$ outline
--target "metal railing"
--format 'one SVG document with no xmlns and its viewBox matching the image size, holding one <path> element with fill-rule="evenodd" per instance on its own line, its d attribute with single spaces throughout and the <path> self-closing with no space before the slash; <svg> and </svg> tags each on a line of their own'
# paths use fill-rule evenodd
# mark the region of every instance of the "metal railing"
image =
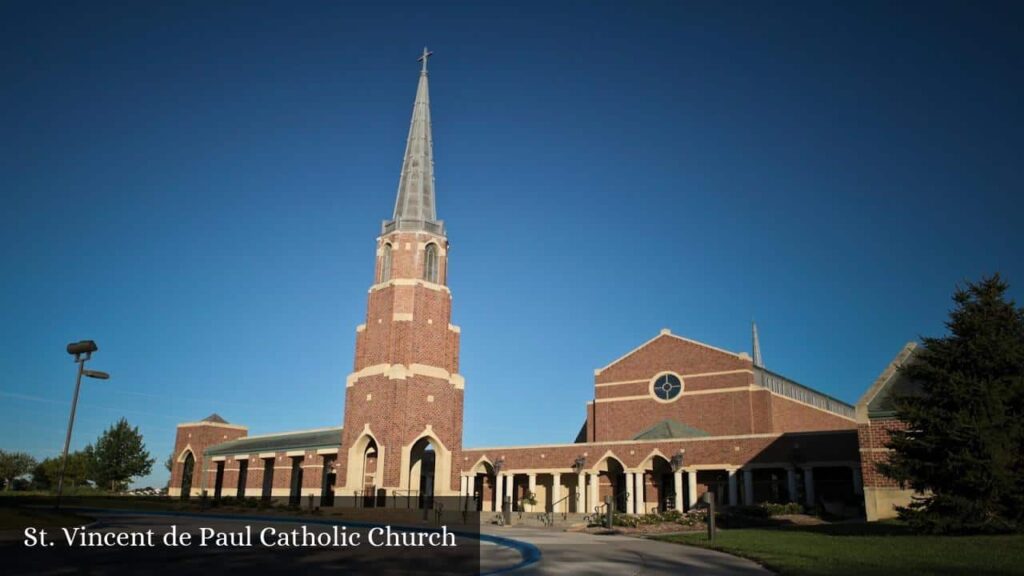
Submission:
<svg viewBox="0 0 1024 576">
<path fill-rule="evenodd" d="M 405 230 L 415 231 L 416 230 L 422 230 L 439 235 L 444 236 L 445 232 L 444 221 L 408 220 L 392 220 L 383 222 L 381 234 L 387 234 L 391 232 Z"/>
<path fill-rule="evenodd" d="M 419 491 L 415 490 L 393 490 L 392 499 L 393 508 L 399 508 L 404 500 L 404 507 L 408 509 L 411 508 L 419 508 L 420 501 L 419 495 Z"/>
<path fill-rule="evenodd" d="M 560 504 L 570 499 L 578 501 L 580 495 L 575 493 L 571 493 L 548 506 L 545 512 L 538 517 L 546 526 L 550 527 L 554 525 L 555 508 Z M 562 520 L 566 520 L 568 515 L 568 510 L 564 510 L 561 512 L 562 516 Z"/>
<path fill-rule="evenodd" d="M 755 371 L 757 384 L 764 388 L 783 396 L 850 418 L 855 418 L 855 408 L 846 403 L 827 395 L 802 385 L 782 376 L 761 368 L 756 368 Z"/>
</svg>

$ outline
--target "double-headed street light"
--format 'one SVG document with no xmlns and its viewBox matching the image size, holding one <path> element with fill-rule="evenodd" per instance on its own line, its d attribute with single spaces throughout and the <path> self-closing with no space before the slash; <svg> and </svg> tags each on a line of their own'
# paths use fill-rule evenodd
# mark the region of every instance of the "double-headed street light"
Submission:
<svg viewBox="0 0 1024 576">
<path fill-rule="evenodd" d="M 109 374 L 101 371 L 91 370 L 85 370 L 84 365 L 98 348 L 93 340 L 85 340 L 67 345 L 67 352 L 75 357 L 75 362 L 79 365 L 65 442 L 63 450 L 62 463 L 58 482 L 56 508 L 59 508 L 61 500 L 70 442 L 78 400 L 82 376 L 105 380 L 110 378 Z"/>
</svg>

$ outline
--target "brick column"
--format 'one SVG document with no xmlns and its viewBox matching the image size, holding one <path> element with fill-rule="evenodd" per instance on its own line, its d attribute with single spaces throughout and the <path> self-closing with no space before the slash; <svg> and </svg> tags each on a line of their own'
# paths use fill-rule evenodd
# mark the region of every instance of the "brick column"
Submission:
<svg viewBox="0 0 1024 576">
<path fill-rule="evenodd" d="M 738 505 L 738 488 L 736 474 L 738 469 L 727 469 L 728 477 L 728 491 L 729 505 Z"/>
<path fill-rule="evenodd" d="M 673 473 L 675 496 L 675 510 L 682 513 L 684 510 L 683 475 L 683 470 L 679 470 Z"/>
<path fill-rule="evenodd" d="M 626 487 L 628 494 L 627 500 L 626 513 L 631 514 L 636 514 L 634 493 L 635 489 L 634 482 L 634 473 L 630 472 L 625 472 Z"/>
<path fill-rule="evenodd" d="M 750 468 L 743 468 L 744 488 L 744 505 L 754 505 L 753 482 L 753 470 Z"/>
</svg>

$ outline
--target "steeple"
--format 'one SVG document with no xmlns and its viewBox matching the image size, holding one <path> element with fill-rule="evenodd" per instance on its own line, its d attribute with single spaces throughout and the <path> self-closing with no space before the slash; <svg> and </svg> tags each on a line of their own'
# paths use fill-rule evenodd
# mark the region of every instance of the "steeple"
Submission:
<svg viewBox="0 0 1024 576">
<path fill-rule="evenodd" d="M 753 363 L 755 367 L 764 368 L 764 365 L 761 352 L 756 322 L 752 322 L 752 335 L 753 357 Z"/>
<path fill-rule="evenodd" d="M 399 183 L 393 219 L 384 223 L 382 233 L 387 233 L 397 230 L 414 231 L 421 230 L 437 234 L 444 235 L 443 221 L 436 220 L 432 142 L 427 62 L 432 53 L 425 48 L 419 60 L 422 65 Z"/>
</svg>

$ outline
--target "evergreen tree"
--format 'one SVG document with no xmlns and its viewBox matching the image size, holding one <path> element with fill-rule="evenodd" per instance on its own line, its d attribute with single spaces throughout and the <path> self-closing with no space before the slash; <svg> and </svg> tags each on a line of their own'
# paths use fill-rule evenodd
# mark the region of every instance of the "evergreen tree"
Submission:
<svg viewBox="0 0 1024 576">
<path fill-rule="evenodd" d="M 946 324 L 950 334 L 940 338 L 926 338 L 911 362 L 904 369 L 908 377 L 921 385 L 922 395 L 896 397 L 897 416 L 907 424 L 907 430 L 893 433 L 889 446 L 893 450 L 888 463 L 878 466 L 882 473 L 924 494 L 907 507 L 900 509 L 900 515 L 918 529 L 933 532 L 977 532 L 1000 531 L 1024 528 L 1024 312 L 1005 296 L 1008 286 L 997 274 L 954 292 L 955 305 Z"/>
<path fill-rule="evenodd" d="M 92 475 L 99 487 L 113 491 L 125 490 L 132 478 L 149 474 L 155 459 L 151 458 L 143 442 L 143 438 L 137 427 L 131 428 L 126 419 L 122 418 L 99 437 L 93 450 L 93 466 Z"/>
</svg>

